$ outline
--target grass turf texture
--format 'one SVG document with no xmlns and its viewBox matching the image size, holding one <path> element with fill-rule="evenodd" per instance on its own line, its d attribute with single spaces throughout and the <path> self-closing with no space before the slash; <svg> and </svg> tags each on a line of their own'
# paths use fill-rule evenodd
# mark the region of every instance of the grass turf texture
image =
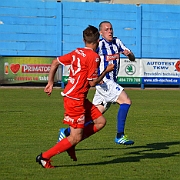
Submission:
<svg viewBox="0 0 180 180">
<path fill-rule="evenodd" d="M 53 164 L 58 167 L 54 169 L 44 169 L 35 162 L 35 158 L 39 153 L 48 149 L 56 143 L 59 127 L 67 127 L 62 123 L 63 115 L 63 102 L 60 93 L 61 89 L 54 89 L 50 98 L 45 94 L 42 89 L 8 89 L 0 88 L 0 125 L 1 129 L 0 134 L 0 157 L 1 161 L 0 176 L 0 180 L 25 180 L 38 180 L 42 179 L 47 180 L 95 180 L 107 180 L 128 179 L 137 180 L 141 179 L 156 180 L 160 180 L 164 179 L 171 180 L 179 179 L 180 175 L 180 159 L 179 155 L 180 149 L 180 94 L 179 90 L 126 90 L 133 102 L 128 115 L 126 126 L 126 134 L 136 142 L 133 146 L 115 145 L 114 140 L 116 132 L 116 116 L 119 105 L 112 105 L 110 109 L 104 114 L 107 119 L 107 125 L 103 130 L 77 145 L 76 150 L 78 161 L 74 162 L 70 159 L 66 152 L 52 158 Z M 91 101 L 95 90 L 90 90 L 88 96 Z"/>
</svg>

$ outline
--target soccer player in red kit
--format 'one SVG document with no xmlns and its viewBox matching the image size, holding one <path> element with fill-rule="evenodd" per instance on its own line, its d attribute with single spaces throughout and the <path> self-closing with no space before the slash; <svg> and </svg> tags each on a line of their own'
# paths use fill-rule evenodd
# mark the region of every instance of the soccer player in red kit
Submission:
<svg viewBox="0 0 180 180">
<path fill-rule="evenodd" d="M 64 99 L 64 108 L 65 110 L 63 123 L 70 125 L 71 132 L 69 136 L 63 139 L 54 146 L 48 150 L 42 153 L 36 157 L 36 161 L 45 168 L 54 168 L 50 162 L 50 158 L 65 151 L 67 151 L 71 158 L 75 161 L 77 160 L 75 153 L 75 146 L 82 140 L 88 137 L 102 129 L 106 125 L 106 120 L 102 114 L 87 98 L 87 94 L 90 87 L 100 83 L 103 78 L 106 74 L 114 69 L 114 65 L 112 64 L 106 67 L 106 68 L 98 77 L 98 69 L 100 61 L 100 56 L 94 51 L 97 49 L 99 41 L 99 33 L 97 28 L 93 26 L 88 26 L 83 32 L 83 37 L 85 44 L 85 48 L 79 48 L 65 55 L 59 57 L 53 60 L 49 74 L 48 83 L 45 88 L 44 91 L 50 96 L 53 90 L 54 78 L 56 72 L 59 64 L 66 65 L 70 65 L 70 73 L 69 77 L 68 82 L 63 92 L 61 93 Z M 93 123 L 85 127 L 84 124 L 93 119 Z"/>
</svg>

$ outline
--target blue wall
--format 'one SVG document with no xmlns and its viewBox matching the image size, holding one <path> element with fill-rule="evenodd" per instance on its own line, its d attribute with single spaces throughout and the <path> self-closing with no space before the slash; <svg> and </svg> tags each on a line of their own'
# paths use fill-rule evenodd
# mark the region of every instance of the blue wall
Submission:
<svg viewBox="0 0 180 180">
<path fill-rule="evenodd" d="M 180 51 L 178 50 L 180 47 L 180 4 L 179 6 L 175 5 L 143 5 L 142 8 L 142 57 L 147 58 L 180 58 Z"/>
<path fill-rule="evenodd" d="M 133 51 L 137 58 L 169 58 L 174 59 L 180 58 L 179 41 L 180 43 L 180 5 L 154 5 L 144 4 L 139 6 L 135 5 L 110 4 L 96 3 L 66 2 L 47 1 L 43 2 L 40 0 L 10 0 L 6 1 L 0 1 L 0 56 L 57 56 L 67 53 L 77 47 L 84 46 L 82 39 L 82 31 L 90 24 L 96 26 L 103 20 L 108 20 L 113 24 L 114 30 L 114 35 L 119 37 L 125 44 L 128 47 Z"/>
<path fill-rule="evenodd" d="M 62 20 L 61 4 L 54 2 L 44 2 L 37 0 L 9 0 L 7 1 L 0 1 L 0 55 L 6 56 L 50 56 L 59 54 L 61 47 L 61 42 L 60 38 L 61 32 L 58 30 L 61 28 Z"/>
</svg>

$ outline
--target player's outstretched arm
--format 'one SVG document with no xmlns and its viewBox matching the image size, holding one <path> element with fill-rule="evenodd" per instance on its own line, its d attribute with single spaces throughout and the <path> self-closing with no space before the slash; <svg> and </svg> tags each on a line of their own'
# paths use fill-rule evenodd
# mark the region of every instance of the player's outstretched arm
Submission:
<svg viewBox="0 0 180 180">
<path fill-rule="evenodd" d="M 123 53 L 124 55 L 128 57 L 130 61 L 135 61 L 135 57 L 133 53 L 132 52 L 128 50 L 124 50 Z"/>
<path fill-rule="evenodd" d="M 52 62 L 48 78 L 48 83 L 45 88 L 44 91 L 49 97 L 51 94 L 53 89 L 54 79 L 55 74 L 59 65 L 59 61 L 56 59 L 55 58 Z"/>
<path fill-rule="evenodd" d="M 104 77 L 106 74 L 107 73 L 113 70 L 114 70 L 114 64 L 109 64 L 105 69 L 99 76 L 98 78 L 93 80 L 89 81 L 90 86 L 92 87 L 98 84 L 99 82 L 100 84 L 100 82 Z"/>
</svg>

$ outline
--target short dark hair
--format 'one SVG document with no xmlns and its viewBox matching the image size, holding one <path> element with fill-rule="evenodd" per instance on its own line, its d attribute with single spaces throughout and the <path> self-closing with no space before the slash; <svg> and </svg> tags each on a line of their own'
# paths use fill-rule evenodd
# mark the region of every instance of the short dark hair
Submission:
<svg viewBox="0 0 180 180">
<path fill-rule="evenodd" d="M 99 32 L 101 29 L 101 25 L 104 23 L 108 23 L 112 25 L 109 21 L 102 21 L 99 25 Z"/>
<path fill-rule="evenodd" d="M 90 43 L 96 43 L 100 36 L 99 32 L 97 28 L 91 25 L 89 25 L 83 32 L 83 38 L 85 42 Z"/>
</svg>

